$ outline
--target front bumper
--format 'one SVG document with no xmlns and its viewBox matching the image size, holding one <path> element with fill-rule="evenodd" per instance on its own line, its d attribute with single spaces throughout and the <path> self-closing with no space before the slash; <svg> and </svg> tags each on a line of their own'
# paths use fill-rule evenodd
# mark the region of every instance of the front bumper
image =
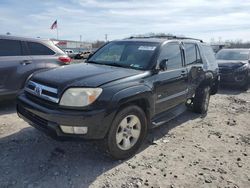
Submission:
<svg viewBox="0 0 250 188">
<path fill-rule="evenodd" d="M 230 85 L 243 86 L 246 82 L 247 81 L 249 76 L 247 71 L 241 71 L 239 72 L 233 71 L 225 73 L 220 73 L 220 83 L 223 85 Z"/>
<path fill-rule="evenodd" d="M 46 107 L 34 102 L 28 98 L 24 93 L 23 93 L 18 96 L 17 101 L 17 111 L 18 115 L 32 126 L 40 130 L 50 136 L 56 139 L 66 140 L 71 139 L 100 139 L 104 138 L 112 122 L 115 113 L 107 113 L 105 109 L 95 110 L 91 111 L 60 109 L 57 108 L 53 109 Z M 59 125 L 70 126 L 83 126 L 88 128 L 88 132 L 84 135 L 78 134 L 67 134 L 62 131 Z"/>
</svg>

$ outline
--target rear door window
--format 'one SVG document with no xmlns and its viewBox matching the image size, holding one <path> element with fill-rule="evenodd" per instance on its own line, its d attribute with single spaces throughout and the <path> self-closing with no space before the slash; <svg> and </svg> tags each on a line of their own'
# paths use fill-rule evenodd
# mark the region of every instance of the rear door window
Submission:
<svg viewBox="0 0 250 188">
<path fill-rule="evenodd" d="M 49 48 L 42 44 L 34 42 L 27 42 L 27 45 L 29 49 L 30 53 L 30 55 L 53 55 L 56 53 L 53 51 Z"/>
<path fill-rule="evenodd" d="M 0 56 L 20 56 L 22 55 L 22 51 L 21 42 L 17 40 L 0 39 Z"/>
<path fill-rule="evenodd" d="M 185 55 L 186 59 L 186 65 L 194 64 L 202 62 L 201 61 L 200 54 L 196 44 L 192 43 L 184 43 L 185 52 L 186 56 Z"/>
</svg>

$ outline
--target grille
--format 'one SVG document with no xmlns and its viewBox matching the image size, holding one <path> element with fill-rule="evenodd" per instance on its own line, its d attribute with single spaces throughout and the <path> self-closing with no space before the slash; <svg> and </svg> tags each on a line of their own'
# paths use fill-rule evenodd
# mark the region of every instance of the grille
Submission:
<svg viewBox="0 0 250 188">
<path fill-rule="evenodd" d="M 46 127 L 48 125 L 48 121 L 40 117 L 25 109 L 20 106 L 18 106 L 18 112 L 25 117 L 37 125 Z"/>
<path fill-rule="evenodd" d="M 25 94 L 28 99 L 37 104 L 41 106 L 45 107 L 49 109 L 56 109 L 58 108 L 58 104 L 55 103 L 42 98 L 36 96 L 32 94 L 25 91 Z"/>
<path fill-rule="evenodd" d="M 228 74 L 233 73 L 233 70 L 230 68 L 219 68 L 220 75 L 221 74 Z"/>
<path fill-rule="evenodd" d="M 59 101 L 58 94 L 58 90 L 55 88 L 50 87 L 33 81 L 29 81 L 26 87 L 25 86 L 25 91 L 37 97 L 54 103 L 58 103 Z"/>
</svg>

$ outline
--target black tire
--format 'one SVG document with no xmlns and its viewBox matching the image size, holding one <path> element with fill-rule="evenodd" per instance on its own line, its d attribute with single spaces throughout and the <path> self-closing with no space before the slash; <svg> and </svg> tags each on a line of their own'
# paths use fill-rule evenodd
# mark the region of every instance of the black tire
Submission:
<svg viewBox="0 0 250 188">
<path fill-rule="evenodd" d="M 244 83 L 241 88 L 243 91 L 247 91 L 249 87 L 249 79 L 246 79 Z"/>
<path fill-rule="evenodd" d="M 134 155 L 138 150 L 142 144 L 145 137 L 147 133 L 147 120 L 146 116 L 144 112 L 140 107 L 133 105 L 124 108 L 118 112 L 112 123 L 112 124 L 107 136 L 106 145 L 108 153 L 114 158 L 117 159 L 125 159 L 130 157 Z M 116 136 L 119 129 L 117 128 L 119 127 L 122 120 L 126 119 L 126 117 L 130 116 L 130 115 L 138 117 L 139 120 L 141 125 L 140 132 L 138 139 L 135 143 L 131 148 L 127 150 L 123 150 L 118 146 Z"/>
<path fill-rule="evenodd" d="M 203 86 L 198 88 L 197 87 L 195 94 L 195 96 L 193 102 L 193 111 L 197 113 L 204 114 L 206 114 L 208 110 L 209 103 L 210 97 L 210 86 Z"/>
<path fill-rule="evenodd" d="M 218 93 L 219 86 L 219 82 L 220 81 L 216 80 L 212 88 L 211 89 L 210 95 L 211 94 L 212 95 L 216 95 L 214 94 Z"/>
</svg>

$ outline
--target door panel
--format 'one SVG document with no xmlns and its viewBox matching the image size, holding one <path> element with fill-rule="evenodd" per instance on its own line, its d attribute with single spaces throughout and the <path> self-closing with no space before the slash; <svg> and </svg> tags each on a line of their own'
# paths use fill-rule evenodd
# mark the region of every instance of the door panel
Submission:
<svg viewBox="0 0 250 188">
<path fill-rule="evenodd" d="M 0 39 L 0 94 L 9 94 L 17 92 L 23 85 L 24 82 L 27 77 L 31 69 L 32 71 L 34 67 L 33 65 L 30 57 L 25 53 L 25 49 L 22 42 L 18 40 L 4 39 Z"/>
<path fill-rule="evenodd" d="M 165 111 L 181 103 L 185 102 L 188 89 L 187 86 L 188 81 L 187 76 L 187 72 L 186 68 L 180 68 L 180 69 L 168 71 L 161 72 L 156 76 L 155 85 L 156 94 L 155 99 L 155 109 L 157 114 Z"/>
<path fill-rule="evenodd" d="M 58 58 L 53 50 L 52 50 L 45 45 L 41 43 L 35 42 L 26 42 L 26 45 L 28 49 L 28 53 L 31 57 L 35 67 L 37 68 L 35 69 L 41 69 L 58 67 L 59 61 L 58 63 Z"/>
<path fill-rule="evenodd" d="M 8 56 L 4 57 L 0 57 L 0 85 L 1 93 L 12 93 L 16 92 L 22 87 L 25 80 L 33 69 L 34 69 L 34 65 L 33 65 L 30 57 L 28 56 Z"/>
<path fill-rule="evenodd" d="M 192 97 L 192 96 L 195 92 L 196 88 L 199 84 L 202 79 L 203 81 L 203 77 L 202 77 L 204 74 L 203 69 L 203 65 L 198 46 L 196 44 L 192 43 L 185 42 L 184 44 L 186 61 L 186 66 L 188 70 L 189 76 L 188 74 L 189 84 L 189 92 L 188 97 Z"/>
<path fill-rule="evenodd" d="M 165 60 L 167 63 L 167 71 L 160 71 L 155 77 L 155 110 L 156 114 L 161 113 L 174 107 L 181 103 L 185 102 L 188 89 L 188 79 L 187 70 L 184 66 L 183 56 L 183 52 L 181 47 L 179 43 L 175 42 L 171 42 L 166 44 L 162 47 L 158 58 L 158 62 Z"/>
</svg>

